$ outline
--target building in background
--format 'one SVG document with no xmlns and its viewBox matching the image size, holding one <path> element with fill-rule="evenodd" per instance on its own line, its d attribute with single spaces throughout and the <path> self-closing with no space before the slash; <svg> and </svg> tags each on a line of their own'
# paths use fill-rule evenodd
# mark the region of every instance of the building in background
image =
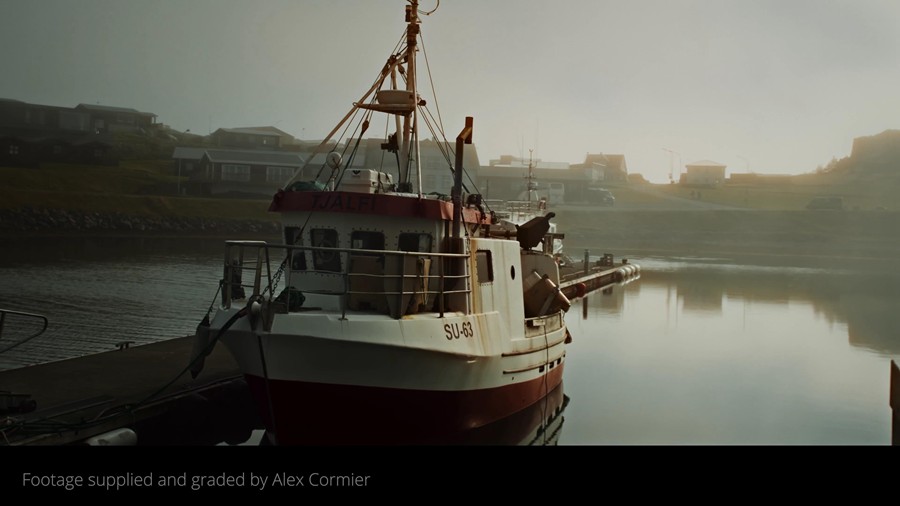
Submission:
<svg viewBox="0 0 900 506">
<path fill-rule="evenodd" d="M 682 183 L 687 185 L 696 186 L 719 186 L 725 182 L 725 172 L 726 166 L 717 162 L 706 160 L 686 164 L 686 172 L 682 177 Z"/>
</svg>

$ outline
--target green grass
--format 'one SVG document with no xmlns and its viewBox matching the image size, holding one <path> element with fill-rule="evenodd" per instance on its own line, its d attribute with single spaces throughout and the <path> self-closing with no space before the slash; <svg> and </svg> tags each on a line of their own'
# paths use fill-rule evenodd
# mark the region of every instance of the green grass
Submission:
<svg viewBox="0 0 900 506">
<path fill-rule="evenodd" d="M 757 210 L 803 210 L 815 196 L 841 196 L 846 209 L 873 210 L 880 208 L 897 211 L 897 185 L 890 181 L 883 182 L 855 181 L 831 184 L 818 180 L 801 180 L 799 183 L 779 185 L 768 184 L 752 185 L 739 185 L 725 184 L 715 188 L 699 188 L 680 185 L 646 185 L 632 189 L 628 187 L 615 188 L 614 193 L 618 203 L 628 203 L 634 205 L 658 203 L 663 197 L 675 197 L 694 201 L 694 194 L 699 193 L 703 202 L 713 203 L 737 208 Z"/>
<path fill-rule="evenodd" d="M 275 217 L 267 212 L 269 200 L 220 199 L 146 194 L 163 185 L 175 183 L 178 178 L 172 174 L 171 162 L 166 160 L 124 160 L 119 167 L 57 164 L 47 164 L 39 168 L 0 168 L 0 209 L 15 209 L 24 207 L 74 210 L 86 212 L 117 212 L 130 215 L 203 217 L 208 218 L 271 220 Z"/>
</svg>

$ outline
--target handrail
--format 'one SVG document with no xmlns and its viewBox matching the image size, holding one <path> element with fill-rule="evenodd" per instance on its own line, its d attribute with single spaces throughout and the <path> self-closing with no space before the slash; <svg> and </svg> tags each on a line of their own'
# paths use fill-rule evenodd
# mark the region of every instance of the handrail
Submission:
<svg viewBox="0 0 900 506">
<path fill-rule="evenodd" d="M 38 332 L 4 348 L 0 349 L 0 353 L 4 353 L 13 349 L 43 334 L 46 330 L 49 324 L 47 317 L 38 314 L 11 310 L 4 309 L 0 309 L 0 339 L 2 339 L 3 328 L 7 314 L 35 318 L 43 320 L 43 326 Z"/>
<path fill-rule="evenodd" d="M 360 254 L 404 256 L 425 256 L 451 258 L 467 258 L 469 254 L 463 253 L 447 253 L 392 250 L 379 250 L 352 248 L 345 248 L 323 247 L 297 245 L 271 244 L 264 241 L 253 241 L 229 240 L 225 242 L 227 246 L 248 246 L 272 248 L 291 250 L 320 251 L 342 252 Z"/>
<path fill-rule="evenodd" d="M 426 300 L 436 296 L 439 300 L 437 309 L 443 318 L 445 310 L 445 296 L 471 296 L 471 277 L 466 253 L 445 253 L 420 251 L 383 250 L 278 244 L 271 244 L 264 241 L 230 240 L 226 242 L 225 266 L 222 294 L 222 307 L 231 307 L 231 301 L 245 298 L 245 294 L 262 295 L 271 303 L 276 297 L 275 289 L 282 274 L 287 281 L 285 286 L 292 286 L 292 278 L 299 273 L 333 276 L 342 280 L 340 286 L 296 287 L 304 293 L 339 297 L 340 311 L 343 319 L 351 303 L 351 296 L 383 296 L 389 298 L 396 297 L 395 310 L 405 305 L 404 296 L 422 297 Z M 290 259 L 294 257 L 293 251 L 335 253 L 341 257 L 343 266 L 339 270 L 310 268 L 299 271 L 290 268 Z M 397 265 L 399 272 L 354 272 L 349 269 L 352 258 L 368 256 L 401 260 Z M 353 279 L 381 279 L 395 283 L 376 290 L 360 286 L 351 289 Z M 405 263 L 411 258 L 417 258 L 419 263 L 431 257 L 432 268 L 424 271 L 417 269 L 410 274 Z M 459 260 L 462 271 L 451 275 L 445 272 L 445 260 Z M 284 261 L 271 257 L 269 249 L 277 249 L 285 252 Z M 462 280 L 462 286 L 456 286 L 448 290 L 445 284 Z M 271 261 L 280 262 L 276 275 L 272 274 Z M 405 284 L 414 279 L 419 281 L 409 289 Z M 401 309 L 401 315 L 405 313 L 405 309 Z"/>
</svg>

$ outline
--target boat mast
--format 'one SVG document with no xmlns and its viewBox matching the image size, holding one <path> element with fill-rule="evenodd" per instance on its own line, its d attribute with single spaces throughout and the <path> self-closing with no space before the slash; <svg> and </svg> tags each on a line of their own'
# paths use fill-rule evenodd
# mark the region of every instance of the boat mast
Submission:
<svg viewBox="0 0 900 506">
<path fill-rule="evenodd" d="M 418 98 L 416 76 L 416 62 L 417 40 L 419 31 L 418 0 L 408 0 L 410 5 L 406 5 L 407 38 L 406 42 L 407 80 L 406 90 L 410 92 L 412 102 L 412 113 L 404 116 L 402 142 L 400 147 L 401 171 L 401 183 L 409 183 L 411 166 L 409 166 L 411 150 L 415 159 L 417 182 L 417 192 L 420 198 L 422 197 L 421 169 L 417 118 Z"/>
<path fill-rule="evenodd" d="M 538 193 L 537 195 L 538 184 L 534 175 L 534 170 L 535 166 L 533 156 L 533 149 L 529 149 L 529 157 L 528 172 L 526 178 L 526 190 L 528 206 L 530 208 L 530 204 L 532 200 L 532 194 L 534 194 L 535 198 L 540 201 Z"/>
</svg>

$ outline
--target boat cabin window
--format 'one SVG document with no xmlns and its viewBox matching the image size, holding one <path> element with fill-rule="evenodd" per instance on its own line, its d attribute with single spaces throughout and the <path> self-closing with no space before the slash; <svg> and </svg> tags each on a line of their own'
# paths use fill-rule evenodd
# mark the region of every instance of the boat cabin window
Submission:
<svg viewBox="0 0 900 506">
<path fill-rule="evenodd" d="M 362 231 L 353 231 L 351 235 L 351 248 L 356 249 L 379 250 L 385 250 L 385 241 L 384 234 L 380 232 Z M 362 255 L 374 255 L 370 253 L 359 253 Z"/>
<path fill-rule="evenodd" d="M 285 227 L 284 233 L 286 245 L 294 245 L 303 246 L 302 231 L 301 227 Z M 291 270 L 307 270 L 305 251 L 293 251 L 291 254 Z"/>
<path fill-rule="evenodd" d="M 493 269 L 491 251 L 487 250 L 478 250 L 476 253 L 476 260 L 477 278 L 480 283 L 485 283 L 492 282 L 494 278 L 493 275 Z"/>
<path fill-rule="evenodd" d="M 398 250 L 409 252 L 430 252 L 432 248 L 432 237 L 430 234 L 412 233 L 400 233 L 398 241 Z"/>
<path fill-rule="evenodd" d="M 341 272 L 341 265 L 340 254 L 335 251 L 313 251 L 313 262 L 315 270 Z M 314 247 L 335 248 L 339 247 L 337 230 L 332 229 L 313 229 L 310 231 L 311 245 Z"/>
</svg>

